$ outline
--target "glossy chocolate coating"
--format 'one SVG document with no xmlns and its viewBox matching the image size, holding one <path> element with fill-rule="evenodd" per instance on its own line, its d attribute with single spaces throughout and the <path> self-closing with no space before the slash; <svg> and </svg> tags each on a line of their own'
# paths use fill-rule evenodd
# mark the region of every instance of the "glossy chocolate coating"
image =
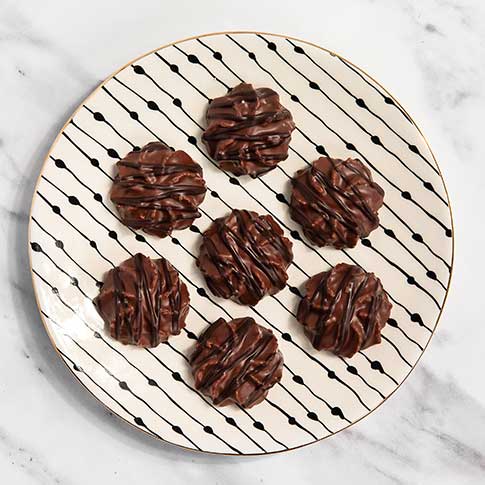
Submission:
<svg viewBox="0 0 485 485">
<path fill-rule="evenodd" d="M 270 215 L 260 215 L 251 211 L 234 209 L 228 216 L 216 219 L 204 233 L 197 264 L 204 275 L 208 286 L 216 296 L 233 299 L 241 304 L 254 305 L 266 295 L 273 295 L 283 288 L 288 278 L 286 270 L 293 259 L 291 242 L 284 236 L 281 228 Z"/>
<path fill-rule="evenodd" d="M 172 265 L 164 258 L 153 260 L 139 253 L 108 272 L 99 294 L 94 300 L 94 304 L 109 329 L 111 336 L 124 344 L 130 344 L 146 347 L 155 347 L 161 342 L 166 341 L 170 335 L 177 335 L 185 325 L 185 321 L 189 308 L 189 295 L 186 285 L 180 281 L 178 273 Z"/>
<path fill-rule="evenodd" d="M 191 225 L 195 218 L 201 217 L 198 208 L 205 196 L 206 188 L 201 167 L 188 154 L 180 150 L 174 151 L 161 142 L 153 142 L 146 145 L 139 151 L 132 151 L 117 163 L 118 171 L 111 190 L 111 199 L 117 208 L 123 223 L 136 229 L 142 229 L 146 232 L 161 237 L 166 237 L 175 229 L 183 229 Z"/>
<path fill-rule="evenodd" d="M 381 342 L 381 330 L 387 322 L 392 307 L 379 279 L 372 273 L 368 273 L 357 266 L 342 263 L 337 265 L 329 271 L 320 273 L 310 278 L 305 285 L 306 294 L 299 304 L 297 315 L 297 319 L 304 327 L 305 333 L 317 350 L 329 350 L 338 355 L 345 357 L 352 357 L 356 352 Z"/>
<path fill-rule="evenodd" d="M 383 203 L 384 191 L 378 184 L 373 181 L 370 171 L 357 159 L 350 159 L 344 160 L 321 157 L 309 167 L 298 171 L 292 181 L 293 187 L 290 204 L 290 216 L 302 226 L 303 232 L 310 241 L 319 246 L 331 245 L 338 249 L 348 247 L 354 247 L 360 238 L 367 237 L 371 231 L 378 227 L 379 221 L 377 212 Z"/>
<path fill-rule="evenodd" d="M 286 159 L 288 155 L 288 146 L 295 126 L 290 112 L 280 104 L 278 93 L 269 88 L 260 88 L 254 89 L 251 84 L 242 83 L 230 90 L 227 95 L 212 100 L 208 108 L 206 116 L 208 126 L 202 137 L 211 157 L 220 162 L 221 168 L 237 175 L 249 175 L 254 178 L 274 168 L 278 162 Z"/>
<path fill-rule="evenodd" d="M 190 358 L 190 363 L 195 381 L 195 387 L 204 394 L 211 398 L 214 404 L 223 406 L 234 402 L 248 409 L 264 400 L 270 388 L 282 379 L 283 357 L 278 348 L 277 340 L 272 331 L 257 324 L 252 318 L 247 317 L 232 320 L 228 322 L 221 318 L 212 324 L 200 338 L 193 353 Z"/>
</svg>

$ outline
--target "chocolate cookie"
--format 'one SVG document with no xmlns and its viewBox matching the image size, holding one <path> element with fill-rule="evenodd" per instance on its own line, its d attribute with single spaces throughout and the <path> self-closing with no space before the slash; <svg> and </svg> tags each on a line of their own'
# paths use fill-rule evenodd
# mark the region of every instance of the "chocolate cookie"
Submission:
<svg viewBox="0 0 485 485">
<path fill-rule="evenodd" d="M 245 408 L 249 408 L 263 401 L 267 395 L 270 388 L 282 379 L 283 357 L 278 348 L 277 340 L 272 331 L 257 324 L 252 318 L 247 317 L 232 320 L 228 322 L 221 318 L 212 324 L 200 338 L 193 353 L 190 358 L 190 363 L 195 381 L 195 387 L 204 394 L 211 398 L 214 404 L 223 406 L 235 402 Z"/>
<path fill-rule="evenodd" d="M 338 249 L 348 247 L 354 247 L 360 238 L 366 237 L 380 224 L 377 212 L 383 203 L 384 191 L 378 184 L 373 181 L 370 171 L 357 159 L 340 160 L 322 156 L 309 167 L 298 171 L 292 181 L 293 187 L 290 204 L 290 215 L 297 222 L 302 225 L 303 232 L 310 241 L 319 246 L 331 245 Z"/>
<path fill-rule="evenodd" d="M 251 211 L 234 209 L 229 215 L 215 220 L 204 233 L 197 264 L 204 275 L 208 286 L 215 295 L 224 298 L 231 298 L 242 304 L 254 305 L 266 295 L 273 295 L 283 288 L 288 278 L 286 270 L 293 259 L 291 242 L 284 236 L 281 228 L 270 215 L 260 215 Z"/>
<path fill-rule="evenodd" d="M 298 308 L 297 319 L 304 327 L 305 333 L 317 350 L 329 350 L 338 355 L 345 357 L 352 357 L 356 352 L 381 342 L 380 334 L 388 319 L 392 307 L 379 279 L 372 273 L 368 273 L 356 266 L 342 263 L 337 265 L 329 271 L 317 274 L 309 279 L 306 284 L 306 295 L 301 301 Z"/>
<path fill-rule="evenodd" d="M 180 281 L 178 273 L 168 261 L 164 259 L 153 260 L 139 253 L 108 272 L 99 294 L 94 300 L 94 304 L 109 329 L 111 336 L 124 344 L 130 344 L 146 347 L 155 347 L 161 342 L 165 341 L 172 335 L 177 335 L 185 325 L 185 319 L 189 309 L 189 295 L 186 285 Z"/>
<path fill-rule="evenodd" d="M 153 142 L 146 145 L 139 151 L 132 151 L 117 163 L 118 173 L 115 178 L 111 191 L 111 200 L 116 206 L 123 223 L 136 229 L 142 229 L 147 233 L 161 237 L 166 237 L 175 229 L 183 229 L 190 226 L 195 218 L 201 217 L 198 208 L 204 199 L 206 190 L 202 169 L 188 154 L 180 150 L 174 151 L 161 142 Z"/>
<path fill-rule="evenodd" d="M 211 157 L 220 162 L 221 168 L 237 175 L 249 175 L 254 178 L 271 170 L 281 161 L 286 159 L 288 155 L 288 147 L 295 125 L 290 112 L 280 104 L 278 93 L 269 88 L 260 88 L 254 89 L 251 84 L 242 83 L 230 90 L 227 95 L 214 99 L 209 105 L 206 116 L 208 126 L 202 137 Z"/>
</svg>

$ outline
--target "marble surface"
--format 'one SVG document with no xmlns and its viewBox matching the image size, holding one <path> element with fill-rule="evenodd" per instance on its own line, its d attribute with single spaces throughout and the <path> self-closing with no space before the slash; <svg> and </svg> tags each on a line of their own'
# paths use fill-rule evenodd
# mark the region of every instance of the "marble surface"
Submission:
<svg viewBox="0 0 485 485">
<path fill-rule="evenodd" d="M 0 423 L 0 483 L 11 484 L 161 483 L 241 484 L 256 483 L 347 483 L 448 485 L 483 483 L 485 475 L 485 388 L 483 384 L 485 321 L 480 304 L 483 287 L 478 277 L 485 269 L 483 260 L 478 251 L 485 245 L 485 230 L 480 212 L 485 180 L 482 110 L 485 106 L 485 3 L 481 0 L 426 0 L 264 1 L 246 0 L 243 6 L 222 0 L 162 2 L 155 0 L 139 2 L 34 0 L 0 2 L 0 154 L 2 189 L 0 193 L 1 296 Z M 152 440 L 116 419 L 82 389 L 55 354 L 38 317 L 27 260 L 27 226 L 31 195 L 46 151 L 63 123 L 80 101 L 106 76 L 132 58 L 159 45 L 194 34 L 231 29 L 251 29 L 285 33 L 313 41 L 342 54 L 377 78 L 403 103 L 426 134 L 444 173 L 452 202 L 456 242 L 455 265 L 451 291 L 437 333 L 415 371 L 390 400 L 363 421 L 321 443 L 289 453 L 259 458 L 230 458 L 193 454 Z"/>
</svg>

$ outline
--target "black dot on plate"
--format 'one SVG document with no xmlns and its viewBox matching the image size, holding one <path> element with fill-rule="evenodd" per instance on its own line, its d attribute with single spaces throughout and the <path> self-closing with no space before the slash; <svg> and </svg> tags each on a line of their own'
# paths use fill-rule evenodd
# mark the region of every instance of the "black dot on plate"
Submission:
<svg viewBox="0 0 485 485">
<path fill-rule="evenodd" d="M 226 419 L 225 419 L 227 423 L 233 426 L 236 426 L 237 425 L 235 420 L 231 417 L 226 417 Z"/>
<path fill-rule="evenodd" d="M 321 154 L 324 155 L 326 155 L 327 154 L 325 148 L 321 145 L 317 145 L 316 147 L 316 151 Z"/>
<path fill-rule="evenodd" d="M 117 238 L 118 237 L 116 232 L 112 230 L 111 229 L 108 233 L 109 237 L 116 240 Z"/>
<path fill-rule="evenodd" d="M 291 100 L 298 103 L 299 102 L 299 98 L 295 95 L 291 95 Z"/>
<path fill-rule="evenodd" d="M 288 419 L 288 423 L 291 425 L 296 425 L 296 419 L 294 417 L 290 416 Z"/>
<path fill-rule="evenodd" d="M 295 52 L 300 54 L 304 54 L 305 52 L 303 48 L 299 46 L 294 46 L 294 50 Z"/>
<path fill-rule="evenodd" d="M 134 152 L 138 152 L 142 149 L 138 146 L 133 146 L 133 150 Z"/>
<path fill-rule="evenodd" d="M 52 293 L 57 295 L 58 293 L 59 295 L 59 291 L 56 287 L 52 287 L 51 292 L 52 290 Z"/>
<path fill-rule="evenodd" d="M 250 59 L 255 60 L 256 58 L 255 54 L 253 52 L 249 52 L 248 55 Z"/>
<path fill-rule="evenodd" d="M 174 98 L 172 101 L 172 102 L 175 106 L 180 108 L 182 105 L 182 103 L 180 99 L 178 98 Z"/>
<path fill-rule="evenodd" d="M 109 157 L 114 158 L 120 159 L 118 158 L 120 158 L 117 152 L 113 148 L 109 148 L 107 151 Z"/>
<path fill-rule="evenodd" d="M 209 426 L 204 426 L 204 432 L 209 433 L 207 434 L 212 434 L 214 433 L 212 428 Z"/>
<path fill-rule="evenodd" d="M 407 279 L 407 283 L 411 285 L 414 285 L 416 282 L 414 277 L 412 276 L 408 276 Z"/>
<path fill-rule="evenodd" d="M 190 54 L 187 57 L 188 61 L 195 64 L 199 63 L 199 60 L 196 55 Z"/>
<path fill-rule="evenodd" d="M 238 179 L 233 177 L 230 177 L 229 180 L 230 183 L 234 185 L 240 185 L 240 183 Z"/>
<path fill-rule="evenodd" d="M 197 141 L 195 137 L 193 136 L 189 136 L 188 138 L 188 142 L 193 145 L 196 145 L 197 143 Z"/>
<path fill-rule="evenodd" d="M 146 242 L 146 240 L 144 236 L 140 234 L 136 234 L 135 239 L 140 242 Z"/>
<path fill-rule="evenodd" d="M 91 165 L 95 167 L 99 167 L 99 161 L 96 159 L 92 158 L 90 161 Z"/>
<path fill-rule="evenodd" d="M 98 282 L 97 280 L 96 285 L 98 288 L 102 288 L 103 286 L 103 282 L 99 281 Z"/>
<path fill-rule="evenodd" d="M 156 381 L 150 378 L 148 380 L 148 384 L 151 386 L 156 386 L 154 387 L 158 386 L 158 385 Z"/>
<path fill-rule="evenodd" d="M 343 414 L 342 410 L 338 407 L 332 407 L 331 412 L 332 415 L 338 416 L 342 418 L 343 420 Z"/>
<path fill-rule="evenodd" d="M 178 426 L 177 425 L 173 425 L 172 428 L 173 431 L 179 434 L 183 434 L 183 433 L 182 429 Z"/>
<path fill-rule="evenodd" d="M 181 381 L 182 381 L 181 375 L 177 372 L 173 372 L 172 375 L 173 379 L 180 382 Z"/>
<path fill-rule="evenodd" d="M 105 121 L 105 119 L 102 113 L 98 112 L 94 112 L 93 115 L 94 119 L 97 121 L 101 121 L 101 122 Z"/>
<path fill-rule="evenodd" d="M 180 241 L 176 238 L 173 238 L 171 239 L 173 244 L 178 245 L 180 245 Z"/>
<path fill-rule="evenodd" d="M 90 243 L 89 243 L 92 248 L 97 248 L 97 245 L 95 241 L 91 240 Z"/>
<path fill-rule="evenodd" d="M 371 135 L 371 140 L 374 144 L 379 145 L 381 145 L 382 144 L 379 137 L 375 135 L 373 135 L 372 137 Z"/>
<path fill-rule="evenodd" d="M 131 112 L 129 114 L 132 119 L 137 120 L 138 120 L 139 117 L 137 112 L 133 111 L 129 111 Z"/>
<path fill-rule="evenodd" d="M 102 195 L 98 193 L 95 193 L 93 197 L 94 197 L 94 199 L 98 202 L 102 202 Z"/>
<path fill-rule="evenodd" d="M 80 203 L 78 199 L 74 196 L 69 196 L 68 199 L 69 203 L 73 205 L 80 205 Z"/>
<path fill-rule="evenodd" d="M 268 49 L 274 51 L 276 51 L 276 46 L 274 42 L 269 42 L 267 45 Z"/>
<path fill-rule="evenodd" d="M 354 151 L 356 151 L 356 146 L 351 143 L 346 143 L 346 149 Z"/>
<path fill-rule="evenodd" d="M 63 249 L 64 247 L 64 243 L 60 240 L 56 240 L 55 244 L 57 248 Z"/>
<path fill-rule="evenodd" d="M 304 383 L 304 381 L 302 377 L 298 375 L 294 375 L 292 378 L 293 381 L 299 384 L 303 385 Z"/>
<path fill-rule="evenodd" d="M 409 144 L 411 145 L 408 145 L 409 150 L 417 154 L 419 154 L 419 148 L 418 150 L 417 146 L 413 145 Z"/>
<path fill-rule="evenodd" d="M 129 390 L 129 388 L 126 382 L 124 381 L 120 381 L 119 383 L 119 387 L 124 390 Z"/>
<path fill-rule="evenodd" d="M 55 214 L 59 215 L 61 212 L 60 208 L 59 207 L 54 205 L 53 207 L 52 205 L 52 209 Z"/>
<path fill-rule="evenodd" d="M 366 247 L 371 247 L 372 245 L 371 241 L 368 239 L 365 238 L 361 240 L 362 245 Z"/>
<path fill-rule="evenodd" d="M 193 225 L 190 226 L 190 231 L 195 233 L 199 233 L 201 232 L 200 230 L 197 226 Z"/>
<path fill-rule="evenodd" d="M 310 81 L 309 84 L 310 88 L 317 90 L 319 89 L 319 85 L 316 83 L 312 81 Z"/>
<path fill-rule="evenodd" d="M 452 237 L 452 233 L 451 229 L 447 229 L 446 228 L 445 233 L 447 237 Z"/>
<path fill-rule="evenodd" d="M 222 54 L 219 52 L 214 52 L 213 55 L 213 57 L 217 60 L 221 61 L 222 59 Z"/>
<path fill-rule="evenodd" d="M 365 101 L 363 100 L 364 99 L 358 98 L 355 100 L 357 105 L 362 108 L 365 108 L 366 106 Z"/>
<path fill-rule="evenodd" d="M 217 192 L 215 191 L 211 191 L 211 196 L 215 198 L 218 198 L 219 196 Z"/>
<path fill-rule="evenodd" d="M 159 110 L 158 106 L 154 101 L 150 100 L 147 103 L 147 107 L 151 110 Z"/>
<path fill-rule="evenodd" d="M 381 363 L 378 361 L 372 361 L 371 364 L 371 368 L 375 370 L 377 370 L 381 373 L 384 373 L 384 370 Z"/>
<path fill-rule="evenodd" d="M 348 372 L 354 375 L 357 375 L 358 373 L 357 369 L 353 366 L 348 366 L 347 369 Z"/>
<path fill-rule="evenodd" d="M 171 71 L 175 73 L 178 73 L 179 71 L 179 69 L 177 65 L 173 64 L 171 64 L 170 67 Z"/>
<path fill-rule="evenodd" d="M 135 65 L 134 64 L 133 69 L 136 74 L 145 74 L 145 71 L 143 67 L 139 65 Z"/>
<path fill-rule="evenodd" d="M 292 238 L 297 240 L 301 240 L 301 237 L 297 230 L 293 230 L 289 232 L 291 233 L 290 234 Z"/>
<path fill-rule="evenodd" d="M 295 286 L 290 286 L 289 289 L 291 292 L 292 293 L 300 297 L 300 298 L 302 297 L 301 293 L 298 288 L 294 287 Z"/>
<path fill-rule="evenodd" d="M 393 105 L 394 103 L 394 101 L 389 97 L 385 97 L 384 100 L 386 104 L 388 104 Z"/>
<path fill-rule="evenodd" d="M 423 325 L 423 322 L 421 316 L 417 313 L 413 313 L 410 317 L 411 321 L 412 321 L 416 323 L 420 323 L 418 324 Z"/>
<path fill-rule="evenodd" d="M 207 297 L 207 294 L 205 289 L 203 288 L 198 288 L 197 291 L 198 294 L 203 297 Z"/>
<path fill-rule="evenodd" d="M 384 229 L 384 233 L 388 236 L 392 238 L 395 238 L 395 234 L 394 234 L 393 230 L 389 229 Z"/>
<path fill-rule="evenodd" d="M 433 185 L 429 182 L 425 181 L 427 182 L 423 182 L 423 185 L 427 190 L 434 191 L 434 189 Z"/>
<path fill-rule="evenodd" d="M 63 169 L 67 167 L 66 166 L 63 160 L 59 159 L 56 159 L 55 162 L 56 167 L 59 168 Z"/>
<path fill-rule="evenodd" d="M 93 333 L 94 337 L 99 339 L 101 338 L 101 334 L 98 332 L 96 331 Z"/>
<path fill-rule="evenodd" d="M 418 242 L 422 243 L 423 241 L 423 236 L 418 233 L 414 233 L 412 236 L 413 239 Z"/>
<path fill-rule="evenodd" d="M 316 413 L 311 411 L 307 413 L 307 417 L 312 420 L 317 421 L 318 421 L 318 417 Z"/>
<path fill-rule="evenodd" d="M 31 247 L 34 252 L 42 252 L 42 248 L 41 247 L 38 243 L 34 242 L 31 242 Z"/>
<path fill-rule="evenodd" d="M 255 421 L 254 423 L 253 421 L 253 425 L 256 429 L 263 430 L 264 430 L 264 426 L 263 423 L 259 422 L 260 421 Z"/>
<path fill-rule="evenodd" d="M 288 203 L 284 195 L 285 194 L 278 193 L 277 195 L 276 193 L 276 198 L 279 202 L 283 203 L 288 204 Z"/>
<path fill-rule="evenodd" d="M 139 426 L 145 427 L 145 423 L 143 421 L 140 417 L 135 417 L 134 420 L 135 423 Z"/>
<path fill-rule="evenodd" d="M 73 369 L 78 372 L 83 372 L 83 369 L 76 364 L 73 364 Z"/>
<path fill-rule="evenodd" d="M 190 331 L 187 331 L 187 334 L 186 334 L 188 338 L 194 340 L 198 340 L 197 335 Z"/>
<path fill-rule="evenodd" d="M 79 283 L 77 278 L 73 277 L 71 277 L 71 284 L 76 287 L 77 287 Z"/>
<path fill-rule="evenodd" d="M 435 280 L 437 279 L 437 275 L 436 274 L 434 271 L 428 270 L 426 273 L 427 277 L 431 279 Z"/>
<path fill-rule="evenodd" d="M 336 377 L 336 375 L 334 371 L 328 371 L 328 374 L 327 374 L 330 379 L 335 379 Z"/>
<path fill-rule="evenodd" d="M 291 340 L 291 335 L 287 333 L 283 333 L 282 336 L 283 340 L 287 341 L 291 341 L 292 339 Z"/>
<path fill-rule="evenodd" d="M 407 191 L 403 191 L 401 194 L 402 197 L 407 200 L 411 200 L 411 194 Z"/>
<path fill-rule="evenodd" d="M 387 321 L 388 324 L 392 327 L 397 328 L 398 326 L 397 321 L 395 319 L 391 318 L 390 317 Z"/>
</svg>

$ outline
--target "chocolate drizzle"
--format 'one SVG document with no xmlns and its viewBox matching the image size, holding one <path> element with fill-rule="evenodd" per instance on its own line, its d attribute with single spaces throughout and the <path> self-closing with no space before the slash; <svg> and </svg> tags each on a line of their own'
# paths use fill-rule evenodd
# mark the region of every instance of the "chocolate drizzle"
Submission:
<svg viewBox="0 0 485 485">
<path fill-rule="evenodd" d="M 190 358 L 190 362 L 195 380 L 195 387 L 213 400 L 214 404 L 223 406 L 233 402 L 238 404 L 245 408 L 249 408 L 264 400 L 270 388 L 281 380 L 283 361 L 282 355 L 278 348 L 277 340 L 272 331 L 257 324 L 252 318 L 247 317 L 232 320 L 228 322 L 221 318 L 212 324 L 200 338 L 193 353 Z"/>
<path fill-rule="evenodd" d="M 387 321 L 392 307 L 379 279 L 372 273 L 368 273 L 357 266 L 342 263 L 337 265 L 330 271 L 320 273 L 310 278 L 306 284 L 306 295 L 301 301 L 298 308 L 297 319 L 304 327 L 305 332 L 314 347 L 318 350 L 326 349 L 345 357 L 351 357 L 359 350 L 380 343 L 381 339 L 380 333 Z"/>
<path fill-rule="evenodd" d="M 359 239 L 365 237 L 378 226 L 379 222 L 377 212 L 383 203 L 384 191 L 378 184 L 373 181 L 370 171 L 357 159 L 340 160 L 327 157 L 322 157 L 313 162 L 312 166 L 297 172 L 292 182 L 293 187 L 290 205 L 290 211 L 291 217 L 302 225 L 305 235 L 317 246 L 331 245 L 339 249 L 346 247 L 354 247 Z"/>
<path fill-rule="evenodd" d="M 242 304 L 254 305 L 266 295 L 276 293 L 283 288 L 288 278 L 286 270 L 293 259 L 291 242 L 283 235 L 283 231 L 270 215 L 261 216 L 251 211 L 234 209 L 228 216 L 216 219 L 204 234 L 197 265 L 205 276 L 208 286 L 215 295 L 225 298 L 231 298 Z"/>
<path fill-rule="evenodd" d="M 152 142 L 143 147 L 140 151 L 133 151 L 117 163 L 118 173 L 114 181 L 111 193 L 111 199 L 117 208 L 123 223 L 137 229 L 142 229 L 147 233 L 163 237 L 167 236 L 175 229 L 183 229 L 191 225 L 195 218 L 201 217 L 198 208 L 204 199 L 206 190 L 202 169 L 191 157 L 181 150 L 174 151 L 160 142 Z"/>
<path fill-rule="evenodd" d="M 212 100 L 207 111 L 206 117 L 208 126 L 204 133 L 202 138 L 208 149 L 210 156 L 220 162 L 220 167 L 237 175 L 249 175 L 254 178 L 271 170 L 281 161 L 286 159 L 288 155 L 288 147 L 291 137 L 291 133 L 295 126 L 290 112 L 280 104 L 278 93 L 269 88 L 262 88 L 254 89 L 251 84 L 242 83 L 230 90 L 227 95 Z"/>
<path fill-rule="evenodd" d="M 164 259 L 153 260 L 139 253 L 109 271 L 98 296 L 94 299 L 94 303 L 99 313 L 109 328 L 111 336 L 122 343 L 138 345 L 144 347 L 156 347 L 160 342 L 168 340 L 169 336 L 178 334 L 185 325 L 185 320 L 189 307 L 189 296 L 187 288 L 180 280 L 177 272 L 169 262 Z"/>
</svg>

